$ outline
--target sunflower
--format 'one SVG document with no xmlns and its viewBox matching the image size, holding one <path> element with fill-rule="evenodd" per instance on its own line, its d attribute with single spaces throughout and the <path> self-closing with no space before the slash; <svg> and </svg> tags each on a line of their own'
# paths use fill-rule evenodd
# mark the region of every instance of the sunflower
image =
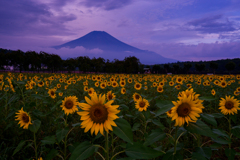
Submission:
<svg viewBox="0 0 240 160">
<path fill-rule="evenodd" d="M 84 86 L 84 91 L 87 92 L 88 90 L 88 86 Z"/>
<path fill-rule="evenodd" d="M 95 95 L 91 97 L 91 101 L 88 97 L 84 96 L 87 103 L 80 103 L 80 106 L 83 111 L 81 112 L 77 112 L 81 117 L 82 122 L 81 124 L 81 128 L 85 128 L 83 132 L 88 132 L 91 128 L 91 135 L 92 135 L 94 131 L 96 136 L 100 130 L 101 135 L 104 135 L 104 130 L 108 133 L 110 129 L 112 132 L 112 126 L 117 126 L 114 121 L 115 119 L 119 118 L 116 114 L 120 112 L 118 109 L 119 105 L 112 105 L 113 101 L 115 100 L 111 100 L 105 103 L 105 93 L 102 97 L 100 94 L 98 98 L 97 94 L 93 94 Z"/>
<path fill-rule="evenodd" d="M 132 83 L 132 78 L 129 78 L 128 81 L 128 83 Z"/>
<path fill-rule="evenodd" d="M 138 101 L 135 102 L 135 108 L 139 110 L 137 111 L 141 111 L 142 113 L 143 110 L 147 111 L 147 109 L 149 105 L 149 104 L 148 100 L 144 99 L 145 98 L 140 97 Z"/>
<path fill-rule="evenodd" d="M 135 83 L 134 87 L 136 90 L 140 90 L 142 88 L 142 84 L 137 82 L 138 83 Z"/>
<path fill-rule="evenodd" d="M 115 87 L 113 88 L 118 87 L 118 83 L 116 81 L 112 81 L 112 87 Z"/>
<path fill-rule="evenodd" d="M 61 84 L 57 84 L 57 88 L 61 88 Z"/>
<path fill-rule="evenodd" d="M 156 87 L 157 85 L 157 83 L 155 82 L 153 82 L 153 87 Z"/>
<path fill-rule="evenodd" d="M 99 82 L 97 82 L 99 81 L 95 82 L 95 87 L 98 87 L 99 86 Z"/>
<path fill-rule="evenodd" d="M 179 77 L 176 78 L 176 82 L 180 84 L 184 83 L 183 82 L 183 78 L 179 76 Z"/>
<path fill-rule="evenodd" d="M 111 92 L 113 91 L 109 91 L 107 94 L 107 100 L 111 100 L 116 98 L 114 97 L 116 97 L 114 93 Z"/>
<path fill-rule="evenodd" d="M 176 85 L 175 88 L 179 90 L 181 87 L 180 85 Z"/>
<path fill-rule="evenodd" d="M 202 108 L 198 105 L 202 105 L 198 103 L 196 104 L 194 100 L 193 102 L 192 96 L 183 95 L 183 97 L 177 101 L 172 101 L 172 102 L 174 105 L 175 106 L 171 108 L 171 115 L 172 121 L 175 120 L 175 126 L 181 126 L 185 124 L 186 121 L 188 125 L 189 122 L 196 122 L 197 120 L 196 116 L 197 117 L 200 117 L 200 115 L 198 114 L 202 113 Z"/>
<path fill-rule="evenodd" d="M 65 97 L 63 101 L 62 99 L 62 105 L 59 107 L 62 107 L 62 111 L 63 109 L 66 115 L 71 114 L 72 114 L 76 111 L 78 111 L 77 105 L 79 104 L 78 99 L 76 96 L 67 96 L 69 97 Z"/>
<path fill-rule="evenodd" d="M 126 89 L 125 88 L 121 88 L 121 94 L 125 94 L 126 93 Z"/>
<path fill-rule="evenodd" d="M 227 86 L 227 82 L 223 80 L 224 81 L 221 81 L 219 85 L 223 88 L 225 88 Z"/>
<path fill-rule="evenodd" d="M 236 95 L 237 97 L 240 93 L 240 91 L 239 93 L 236 89 L 234 92 L 235 97 Z"/>
<path fill-rule="evenodd" d="M 57 90 L 54 89 L 49 89 L 48 92 L 49 96 L 53 99 L 57 98 L 56 97 L 55 91 Z"/>
<path fill-rule="evenodd" d="M 188 84 L 186 85 L 188 88 L 192 88 L 192 84 Z"/>
<path fill-rule="evenodd" d="M 135 102 L 139 100 L 141 97 L 141 95 L 137 93 L 134 93 L 133 95 L 133 99 Z"/>
<path fill-rule="evenodd" d="M 215 85 L 219 85 L 220 81 L 219 83 L 219 80 L 215 80 L 214 83 Z"/>
<path fill-rule="evenodd" d="M 159 85 L 157 88 L 157 92 L 161 93 L 165 90 L 163 90 L 163 86 Z"/>
<path fill-rule="evenodd" d="M 169 83 L 169 86 L 173 86 L 174 84 L 173 80 L 172 82 L 171 80 Z"/>
<path fill-rule="evenodd" d="M 212 95 L 214 96 L 216 93 L 214 89 L 212 89 L 211 92 Z"/>
<path fill-rule="evenodd" d="M 59 92 L 59 96 L 63 96 L 63 92 Z"/>
<path fill-rule="evenodd" d="M 23 129 L 28 129 L 29 124 L 33 124 L 31 122 L 31 118 L 27 112 L 23 111 L 23 108 L 20 108 L 22 109 L 15 113 L 18 115 L 14 116 L 18 118 L 14 120 L 19 121 L 20 127 L 23 127 Z"/>
<path fill-rule="evenodd" d="M 240 104 L 239 100 L 233 98 L 235 97 L 231 96 L 233 97 L 229 96 L 226 96 L 225 100 L 224 98 L 221 98 L 221 100 L 219 104 L 220 107 L 219 108 L 224 115 L 237 113 L 237 110 L 240 110 L 239 106 Z"/>
<path fill-rule="evenodd" d="M 42 81 L 41 80 L 38 84 L 39 87 L 43 87 L 44 86 L 44 82 Z"/>
<path fill-rule="evenodd" d="M 106 88 L 107 84 L 105 82 L 101 82 L 100 87 L 102 89 Z"/>
<path fill-rule="evenodd" d="M 95 90 L 93 88 L 89 88 L 91 89 L 88 89 L 88 93 L 90 97 L 91 96 L 94 94 Z"/>
</svg>

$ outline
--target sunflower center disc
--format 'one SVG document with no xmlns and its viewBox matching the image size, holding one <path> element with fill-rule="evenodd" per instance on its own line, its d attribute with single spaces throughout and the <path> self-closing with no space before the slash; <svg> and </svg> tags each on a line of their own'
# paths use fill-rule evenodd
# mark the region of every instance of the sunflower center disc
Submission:
<svg viewBox="0 0 240 160">
<path fill-rule="evenodd" d="M 52 90 L 51 93 L 51 95 L 54 95 L 55 94 Z"/>
<path fill-rule="evenodd" d="M 228 100 L 225 104 L 225 107 L 228 109 L 232 109 L 234 106 L 233 102 L 229 101 Z"/>
<path fill-rule="evenodd" d="M 139 95 L 136 95 L 135 98 L 137 100 L 140 98 Z"/>
<path fill-rule="evenodd" d="M 110 94 L 109 93 L 108 99 L 111 100 L 112 99 L 112 95 Z"/>
<path fill-rule="evenodd" d="M 73 106 L 73 102 L 70 100 L 69 100 L 65 102 L 65 106 L 67 109 L 71 109 Z"/>
<path fill-rule="evenodd" d="M 22 119 L 24 123 L 28 123 L 29 122 L 29 118 L 25 113 L 22 115 Z"/>
<path fill-rule="evenodd" d="M 96 123 L 103 123 L 107 120 L 108 116 L 108 112 L 106 107 L 104 105 L 100 104 L 95 104 L 97 105 L 93 105 L 90 109 L 90 113 L 89 111 L 90 115 L 90 118 Z"/>
<path fill-rule="evenodd" d="M 178 107 L 177 112 L 180 117 L 185 117 L 186 116 L 190 113 L 191 109 L 190 105 L 187 103 L 183 103 Z"/>
<path fill-rule="evenodd" d="M 138 84 L 137 83 L 136 88 L 140 88 L 140 85 Z"/>
<path fill-rule="evenodd" d="M 139 107 L 144 108 L 145 104 L 144 100 L 143 102 L 142 100 L 139 104 Z"/>
</svg>

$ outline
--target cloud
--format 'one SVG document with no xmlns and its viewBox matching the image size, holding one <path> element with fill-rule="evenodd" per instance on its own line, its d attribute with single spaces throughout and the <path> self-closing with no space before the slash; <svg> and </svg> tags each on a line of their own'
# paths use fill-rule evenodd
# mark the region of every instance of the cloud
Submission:
<svg viewBox="0 0 240 160">
<path fill-rule="evenodd" d="M 193 20 L 187 23 L 186 25 L 190 27 L 188 28 L 191 30 L 200 31 L 202 33 L 217 33 L 228 32 L 237 30 L 238 29 L 234 27 L 234 22 L 228 20 L 228 18 L 224 18 L 223 15 L 213 15 L 215 16 L 210 16 L 203 18 Z"/>
<path fill-rule="evenodd" d="M 55 35 L 72 34 L 64 25 L 64 23 L 75 20 L 77 17 L 72 14 L 61 14 L 55 15 L 49 6 L 45 4 L 41 4 L 30 0 L 20 0 L 22 1 L 14 0 L 4 0 L 0 2 L 0 21 L 3 22 L 0 26 L 0 34 L 5 35 L 24 35 L 28 34 L 35 35 Z"/>
<path fill-rule="evenodd" d="M 93 7 L 100 8 L 106 10 L 113 10 L 119 8 L 121 8 L 130 4 L 131 4 L 132 0 L 116 0 L 118 1 L 114 0 L 85 0 L 79 3 L 82 4 L 86 6 L 87 7 Z"/>
</svg>

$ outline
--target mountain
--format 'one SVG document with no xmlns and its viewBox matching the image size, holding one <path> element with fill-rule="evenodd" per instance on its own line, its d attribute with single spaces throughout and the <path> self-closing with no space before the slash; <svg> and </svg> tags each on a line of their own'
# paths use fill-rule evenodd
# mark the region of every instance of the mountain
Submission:
<svg viewBox="0 0 240 160">
<path fill-rule="evenodd" d="M 137 48 L 129 45 L 120 41 L 106 32 L 102 31 L 92 31 L 84 36 L 72 41 L 63 44 L 58 46 L 54 46 L 53 48 L 58 49 L 65 47 L 66 48 L 74 48 L 78 46 L 81 46 L 87 49 L 95 49 L 97 48 L 103 51 L 101 54 L 97 54 L 102 58 L 112 60 L 116 58 L 117 59 L 122 60 L 126 57 L 130 56 L 134 56 L 138 58 L 142 64 L 161 64 L 166 63 L 177 62 L 177 60 L 166 58 L 156 53 L 151 51 L 143 50 Z M 95 56 L 97 58 L 95 54 L 89 55 L 89 54 L 85 56 L 87 56 L 91 57 Z"/>
</svg>

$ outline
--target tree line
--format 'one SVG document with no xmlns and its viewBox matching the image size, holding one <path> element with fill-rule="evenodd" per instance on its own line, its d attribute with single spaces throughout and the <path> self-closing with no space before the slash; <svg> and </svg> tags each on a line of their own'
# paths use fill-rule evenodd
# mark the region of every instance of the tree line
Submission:
<svg viewBox="0 0 240 160">
<path fill-rule="evenodd" d="M 139 59 L 134 56 L 125 57 L 125 59 L 123 60 L 114 59 L 113 61 L 103 59 L 102 57 L 96 58 L 92 58 L 92 59 L 87 56 L 81 56 L 74 58 L 69 58 L 65 60 L 61 59 L 60 55 L 55 54 L 51 54 L 41 51 L 38 53 L 34 51 L 30 51 L 24 52 L 20 50 L 15 50 L 17 51 L 2 49 L 0 48 L 0 70 L 6 70 L 10 68 L 10 65 L 14 70 L 23 71 L 31 71 L 42 72 L 46 71 L 51 72 L 55 72 L 64 71 L 73 72 L 77 70 L 85 73 L 88 72 L 94 72 L 117 73 L 137 73 L 143 70 L 143 65 L 139 61 Z"/>
<path fill-rule="evenodd" d="M 61 59 L 60 55 L 54 54 L 50 54 L 42 51 L 38 53 L 34 51 L 30 51 L 24 52 L 20 50 L 9 50 L 0 48 L 0 70 L 7 70 L 10 66 L 19 71 L 31 71 L 42 72 L 46 71 L 51 72 L 67 71 L 69 72 L 80 71 L 84 73 L 89 72 L 119 73 L 144 73 L 144 68 L 148 68 L 152 73 L 167 74 L 165 73 L 184 74 L 204 74 L 208 73 L 219 74 L 240 74 L 240 58 L 211 61 L 206 61 L 192 62 L 188 61 L 184 62 L 169 63 L 165 64 L 145 65 L 140 63 L 139 59 L 134 56 L 125 57 L 125 59 L 123 60 L 114 59 L 113 61 L 99 57 L 100 58 L 92 58 L 92 59 L 87 56 L 81 56 L 74 58 L 69 58 L 65 60 Z"/>
</svg>

